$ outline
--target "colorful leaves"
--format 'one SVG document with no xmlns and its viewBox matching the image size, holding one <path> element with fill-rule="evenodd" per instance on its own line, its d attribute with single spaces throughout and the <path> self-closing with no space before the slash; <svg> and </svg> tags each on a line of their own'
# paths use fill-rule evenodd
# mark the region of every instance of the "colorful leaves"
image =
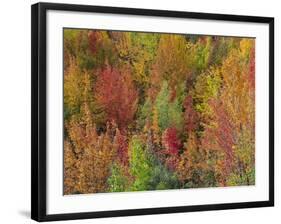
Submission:
<svg viewBox="0 0 281 224">
<path fill-rule="evenodd" d="M 162 137 L 162 144 L 165 148 L 165 153 L 169 155 L 177 155 L 179 152 L 180 147 L 181 149 L 181 143 L 179 139 L 178 140 L 177 131 L 175 128 L 169 128 L 165 130 Z"/>
<path fill-rule="evenodd" d="M 95 98 L 98 104 L 102 107 L 105 112 L 107 117 L 106 120 L 109 121 L 115 121 L 119 128 L 123 129 L 129 125 L 133 121 L 135 113 L 137 109 L 138 93 L 135 88 L 131 78 L 130 72 L 128 70 L 124 70 L 121 72 L 118 70 L 109 66 L 108 66 L 99 73 L 94 89 Z"/>
<path fill-rule="evenodd" d="M 193 99 L 190 95 L 186 97 L 184 103 L 185 113 L 184 111 L 184 116 L 186 127 L 185 127 L 188 134 L 190 134 L 193 132 L 195 132 L 198 127 L 199 117 L 197 110 L 196 112 L 193 105 Z"/>
<path fill-rule="evenodd" d="M 132 190 L 137 191 L 142 190 L 146 190 L 149 183 L 153 167 L 150 156 L 146 149 L 145 150 L 145 146 L 136 136 L 132 136 L 134 137 L 130 143 L 129 149 L 130 155 L 130 171 L 131 173 L 134 177 L 134 181 L 132 186 L 131 187 Z"/>
<path fill-rule="evenodd" d="M 179 150 L 181 149 L 182 145 L 181 141 L 179 140 L 176 128 L 169 128 L 165 130 L 162 136 L 162 145 L 164 148 L 165 149 L 161 152 L 165 155 L 165 163 L 170 170 L 175 170 L 176 166 L 177 166 L 178 160 Z"/>
<path fill-rule="evenodd" d="M 181 129 L 182 125 L 183 118 L 182 113 L 182 106 L 178 98 L 175 98 L 172 102 L 171 99 L 171 91 L 170 91 L 168 83 L 165 81 L 163 81 L 161 90 L 160 90 L 155 101 L 155 110 L 157 110 L 158 124 L 161 130 L 162 131 L 163 131 L 167 128 L 174 125 L 175 126 L 179 129 Z"/>
<path fill-rule="evenodd" d="M 251 185 L 255 183 L 255 40 L 250 38 L 130 32 L 70 29 L 64 29 L 64 194 L 135 191 L 224 186 Z"/>
</svg>

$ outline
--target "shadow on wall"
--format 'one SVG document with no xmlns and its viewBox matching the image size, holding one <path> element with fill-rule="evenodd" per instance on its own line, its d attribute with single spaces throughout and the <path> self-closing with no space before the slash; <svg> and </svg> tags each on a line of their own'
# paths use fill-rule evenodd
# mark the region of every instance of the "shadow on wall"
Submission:
<svg viewBox="0 0 281 224">
<path fill-rule="evenodd" d="M 25 210 L 21 210 L 17 212 L 23 217 L 28 218 L 32 217 L 31 216 L 31 215 L 30 211 Z"/>
</svg>

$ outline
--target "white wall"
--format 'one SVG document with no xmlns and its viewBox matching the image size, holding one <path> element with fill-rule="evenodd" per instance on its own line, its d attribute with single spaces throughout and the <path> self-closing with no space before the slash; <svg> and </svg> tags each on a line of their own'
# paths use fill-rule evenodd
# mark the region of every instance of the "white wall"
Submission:
<svg viewBox="0 0 281 224">
<path fill-rule="evenodd" d="M 35 223 L 29 218 L 30 210 L 30 5 L 37 1 L 13 0 L 1 2 L 0 25 L 0 111 L 0 223 Z M 280 6 L 278 9 L 278 1 L 259 1 L 233 0 L 229 1 L 223 0 L 172 0 L 164 2 L 163 0 L 71 0 L 66 1 L 60 0 L 60 2 L 69 3 L 131 7 L 177 10 L 218 13 L 269 16 L 275 16 L 275 63 L 275 83 L 276 89 L 275 96 L 275 115 L 275 135 L 276 187 L 276 208 L 265 208 L 191 213 L 113 218 L 64 222 L 59 223 L 120 223 L 124 224 L 135 223 L 197 223 L 225 223 L 229 224 L 235 223 L 277 223 L 281 209 L 280 189 L 281 185 L 280 172 L 280 150 L 281 144 L 280 137 L 280 119 L 281 109 L 280 104 L 281 90 L 276 88 L 281 84 L 279 75 L 280 71 L 280 48 Z"/>
</svg>

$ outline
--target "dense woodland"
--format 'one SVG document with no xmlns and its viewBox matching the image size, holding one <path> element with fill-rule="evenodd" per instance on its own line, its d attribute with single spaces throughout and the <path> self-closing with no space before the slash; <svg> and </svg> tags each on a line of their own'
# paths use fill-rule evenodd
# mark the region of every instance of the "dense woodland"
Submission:
<svg viewBox="0 0 281 224">
<path fill-rule="evenodd" d="M 64 194 L 79 194 L 103 192 L 115 192 L 228 186 L 255 185 L 255 40 L 250 38 L 191 35 L 106 31 L 74 29 L 64 29 Z"/>
</svg>

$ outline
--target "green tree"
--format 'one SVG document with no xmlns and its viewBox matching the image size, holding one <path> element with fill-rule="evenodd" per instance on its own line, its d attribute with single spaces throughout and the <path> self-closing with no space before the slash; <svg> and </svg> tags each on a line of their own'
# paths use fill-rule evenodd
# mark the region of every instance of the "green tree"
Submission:
<svg viewBox="0 0 281 224">
<path fill-rule="evenodd" d="M 135 191 L 148 190 L 148 188 L 152 173 L 153 169 L 153 165 L 151 161 L 151 156 L 147 151 L 145 145 L 135 136 L 134 136 L 131 141 L 129 145 L 129 149 L 130 155 L 129 157 L 130 169 L 131 174 L 134 176 L 134 182 L 131 187 L 131 190 Z"/>
<path fill-rule="evenodd" d="M 160 128 L 162 132 L 166 129 L 171 126 L 174 126 L 181 130 L 183 123 L 183 116 L 182 99 L 176 97 L 172 101 L 168 83 L 167 81 L 163 81 L 161 89 L 155 100 L 155 105 L 158 115 L 158 123 Z"/>
<path fill-rule="evenodd" d="M 130 180 L 126 171 L 127 168 L 115 162 L 111 168 L 111 174 L 107 181 L 108 183 L 110 193 L 111 192 L 123 192 L 129 190 Z"/>
</svg>

